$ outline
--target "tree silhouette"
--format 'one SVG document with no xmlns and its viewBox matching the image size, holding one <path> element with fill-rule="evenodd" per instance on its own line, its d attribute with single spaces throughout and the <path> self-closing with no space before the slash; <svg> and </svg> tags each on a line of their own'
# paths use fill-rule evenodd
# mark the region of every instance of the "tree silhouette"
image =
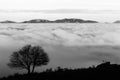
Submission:
<svg viewBox="0 0 120 80">
<path fill-rule="evenodd" d="M 43 48 L 39 46 L 35 46 L 27 45 L 25 46 L 18 51 L 14 52 L 13 53 L 10 58 L 10 63 L 9 61 L 8 66 L 11 68 L 22 69 L 26 69 L 28 72 L 28 74 L 33 73 L 34 73 L 34 71 L 35 67 L 45 65 L 47 65 L 49 61 L 49 58 L 47 54 L 43 49 Z"/>
</svg>

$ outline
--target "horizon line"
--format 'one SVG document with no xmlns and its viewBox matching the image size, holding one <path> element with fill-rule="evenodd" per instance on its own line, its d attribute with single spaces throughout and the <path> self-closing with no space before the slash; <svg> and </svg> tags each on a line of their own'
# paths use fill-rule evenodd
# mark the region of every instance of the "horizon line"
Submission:
<svg viewBox="0 0 120 80">
<path fill-rule="evenodd" d="M 98 23 L 115 23 L 116 21 L 120 21 L 119 19 L 112 22 L 105 21 L 103 22 L 97 20 L 89 19 L 76 18 L 58 18 L 54 20 L 49 19 L 39 18 L 40 19 L 36 18 L 37 19 L 33 18 L 35 19 L 24 20 L 20 21 L 5 19 L 7 20 L 0 20 L 0 23 L 4 22 L 3 23 L 8 21 L 12 21 L 16 23 L 22 23 L 26 21 L 37 20 L 44 20 L 53 21 L 65 19 L 80 19 L 84 21 L 90 21 L 88 20 L 92 21 L 96 21 Z"/>
</svg>

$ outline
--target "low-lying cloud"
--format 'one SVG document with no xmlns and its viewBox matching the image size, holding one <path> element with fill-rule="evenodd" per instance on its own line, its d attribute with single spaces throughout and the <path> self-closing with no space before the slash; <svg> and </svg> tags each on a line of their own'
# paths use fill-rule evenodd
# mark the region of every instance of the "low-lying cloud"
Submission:
<svg viewBox="0 0 120 80">
<path fill-rule="evenodd" d="M 72 67 L 70 66 L 77 67 L 86 66 L 86 65 L 90 66 L 92 61 L 92 64 L 102 62 L 103 60 L 108 61 L 110 61 L 116 63 L 120 63 L 120 57 L 119 53 L 120 51 L 119 47 L 120 43 L 120 39 L 119 37 L 120 33 L 119 25 L 109 24 L 101 24 L 97 23 L 99 24 L 25 24 L 0 24 L 0 60 L 1 64 L 0 66 L 0 70 L 3 69 L 4 66 L 6 66 L 5 72 L 4 70 L 3 72 L 4 74 L 8 74 L 9 73 L 8 70 L 12 73 L 6 65 L 6 64 L 9 60 L 9 56 L 13 53 L 12 52 L 17 50 L 26 44 L 31 44 L 38 45 L 42 46 L 49 55 L 51 60 L 49 65 L 47 66 L 50 67 L 62 66 L 65 67 Z"/>
</svg>

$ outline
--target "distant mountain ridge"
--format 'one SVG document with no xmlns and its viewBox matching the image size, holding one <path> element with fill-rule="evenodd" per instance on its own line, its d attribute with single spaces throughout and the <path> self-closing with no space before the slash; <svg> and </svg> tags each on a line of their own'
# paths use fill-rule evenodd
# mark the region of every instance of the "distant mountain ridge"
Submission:
<svg viewBox="0 0 120 80">
<path fill-rule="evenodd" d="M 51 22 L 51 21 L 43 19 L 35 19 L 31 20 L 22 22 L 23 23 L 47 23 Z"/>
<path fill-rule="evenodd" d="M 7 20 L 5 21 L 1 21 L 0 23 L 17 23 L 14 21 Z"/>
<path fill-rule="evenodd" d="M 21 22 L 24 23 L 99 23 L 97 21 L 89 20 L 85 20 L 72 18 L 68 19 L 67 18 L 63 19 L 58 19 L 53 21 L 42 19 L 35 19 L 27 21 Z"/>
<path fill-rule="evenodd" d="M 56 20 L 53 22 L 60 23 L 99 23 L 97 21 L 87 20 L 79 19 L 71 18 L 69 19 L 65 18 L 67 19 L 62 19 Z"/>
<path fill-rule="evenodd" d="M 120 20 L 118 20 L 113 23 L 120 23 Z"/>
<path fill-rule="evenodd" d="M 0 23 L 99 23 L 96 21 L 90 20 L 86 20 L 73 18 L 66 18 L 62 19 L 58 19 L 53 21 L 45 19 L 34 19 L 26 21 L 21 22 L 9 21 L 11 20 L 1 21 Z"/>
</svg>

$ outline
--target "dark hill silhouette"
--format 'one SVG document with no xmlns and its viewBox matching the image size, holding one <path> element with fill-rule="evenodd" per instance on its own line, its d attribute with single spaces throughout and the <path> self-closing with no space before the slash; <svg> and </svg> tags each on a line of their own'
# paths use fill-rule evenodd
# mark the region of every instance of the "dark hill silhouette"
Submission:
<svg viewBox="0 0 120 80">
<path fill-rule="evenodd" d="M 80 19 L 70 18 L 69 19 L 67 18 L 63 19 L 58 19 L 53 21 L 42 19 L 35 19 L 27 21 L 21 22 L 24 23 L 99 23 L 97 21 L 89 20 L 84 20 Z"/>
<path fill-rule="evenodd" d="M 24 23 L 50 23 L 50 21 L 49 20 L 41 19 L 33 19 L 33 20 L 21 22 Z"/>
<path fill-rule="evenodd" d="M 84 23 L 99 23 L 96 21 L 91 20 L 88 20 L 84 21 Z"/>
<path fill-rule="evenodd" d="M 7 21 L 1 21 L 0 23 L 18 23 L 14 21 L 5 20 Z"/>
<path fill-rule="evenodd" d="M 63 19 L 56 20 L 53 22 L 60 23 L 99 23 L 96 21 L 88 20 L 78 19 L 72 18 L 68 19 L 67 18 Z"/>
<path fill-rule="evenodd" d="M 85 21 L 81 19 L 72 19 L 74 18 L 69 19 L 65 18 L 67 19 L 62 19 L 56 20 L 53 22 L 60 23 L 80 23 Z"/>
<path fill-rule="evenodd" d="M 120 23 L 120 20 L 118 20 L 113 23 Z"/>
<path fill-rule="evenodd" d="M 16 74 L 12 76 L 9 76 L 5 78 L 5 77 L 0 79 L 1 80 L 86 80 L 86 79 L 88 80 L 93 79 L 91 80 L 96 80 L 101 79 L 99 80 L 103 80 L 107 79 L 105 80 L 114 79 L 112 80 L 120 79 L 120 65 L 116 64 L 112 64 L 109 62 L 105 62 L 103 63 L 96 66 L 97 67 L 93 66 L 88 68 L 76 69 L 71 69 L 58 67 L 56 70 L 48 69 L 45 71 L 40 73 L 28 74 L 30 75 L 25 74 L 19 75 L 21 74 Z"/>
</svg>

